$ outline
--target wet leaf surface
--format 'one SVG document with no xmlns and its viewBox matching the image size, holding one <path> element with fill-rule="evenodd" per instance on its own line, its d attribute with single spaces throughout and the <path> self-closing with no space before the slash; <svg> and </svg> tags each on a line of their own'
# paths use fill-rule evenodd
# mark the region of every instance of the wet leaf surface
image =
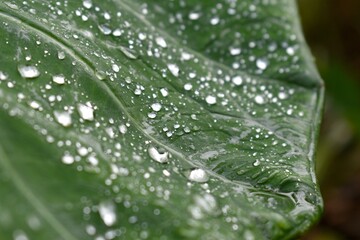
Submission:
<svg viewBox="0 0 360 240">
<path fill-rule="evenodd" d="M 85 1 L 5 1 L 0 3 L 0 187 L 0 237 L 6 239 L 267 239 L 289 239 L 304 231 L 317 219 L 322 207 L 322 202 L 314 174 L 313 159 L 323 97 L 322 83 L 314 67 L 299 27 L 295 3 L 289 0 L 200 2 L 194 1 Z"/>
</svg>

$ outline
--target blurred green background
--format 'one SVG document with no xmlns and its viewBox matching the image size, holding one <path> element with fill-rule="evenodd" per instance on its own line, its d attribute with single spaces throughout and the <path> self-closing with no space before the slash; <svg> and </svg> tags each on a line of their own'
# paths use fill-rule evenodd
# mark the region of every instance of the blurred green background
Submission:
<svg viewBox="0 0 360 240">
<path fill-rule="evenodd" d="M 360 239 L 360 0 L 298 0 L 305 36 L 315 58 L 319 71 L 325 82 L 327 92 L 323 122 L 320 135 L 317 158 L 317 173 L 324 200 L 324 213 L 318 224 L 311 229 L 301 240 L 329 240 Z"/>
</svg>

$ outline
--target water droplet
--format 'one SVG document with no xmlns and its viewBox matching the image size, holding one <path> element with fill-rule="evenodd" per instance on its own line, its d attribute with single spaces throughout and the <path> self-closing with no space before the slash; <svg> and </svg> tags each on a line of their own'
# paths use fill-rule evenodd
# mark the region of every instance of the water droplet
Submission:
<svg viewBox="0 0 360 240">
<path fill-rule="evenodd" d="M 120 49 L 124 54 L 124 55 L 130 59 L 137 59 L 137 56 L 135 51 L 121 46 Z"/>
<path fill-rule="evenodd" d="M 204 170 L 200 168 L 196 168 L 185 172 L 185 176 L 189 179 L 188 180 L 196 182 L 203 183 L 207 182 L 209 179 L 209 177 L 205 170 Z"/>
<path fill-rule="evenodd" d="M 156 117 L 156 113 L 152 112 L 150 113 L 148 113 L 148 117 L 151 119 L 157 118 Z"/>
<path fill-rule="evenodd" d="M 267 60 L 263 59 L 257 59 L 256 64 L 256 65 L 259 69 L 264 70 L 267 68 L 268 64 Z"/>
<path fill-rule="evenodd" d="M 53 82 L 54 82 L 60 85 L 65 84 L 65 78 L 61 73 L 60 75 L 56 75 L 52 77 Z"/>
<path fill-rule="evenodd" d="M 187 91 L 190 91 L 192 88 L 193 87 L 191 83 L 187 83 L 184 85 L 184 89 Z"/>
<path fill-rule="evenodd" d="M 162 150 L 164 149 L 159 149 L 159 150 L 152 146 L 148 148 L 148 152 L 151 158 L 156 161 L 160 163 L 167 163 L 169 160 L 169 153 L 165 151 Z"/>
<path fill-rule="evenodd" d="M 234 55 L 239 55 L 241 53 L 241 49 L 240 48 L 230 47 L 229 50 L 231 55 L 236 56 Z"/>
<path fill-rule="evenodd" d="M 258 104 L 264 104 L 265 102 L 265 100 L 263 96 L 259 95 L 258 94 L 255 98 L 255 102 Z"/>
<path fill-rule="evenodd" d="M 112 66 L 112 70 L 117 73 L 118 72 L 120 71 L 120 67 L 116 64 L 113 64 Z"/>
<path fill-rule="evenodd" d="M 236 76 L 232 78 L 232 82 L 237 86 L 241 85 L 243 82 L 243 80 L 241 76 Z"/>
<path fill-rule="evenodd" d="M 178 66 L 175 64 L 168 64 L 167 66 L 171 73 L 176 77 L 180 76 L 179 75 L 179 70 L 180 70 Z"/>
<path fill-rule="evenodd" d="M 90 0 L 83 0 L 83 5 L 86 9 L 90 9 L 92 6 L 92 1 Z"/>
<path fill-rule="evenodd" d="M 99 213 L 101 218 L 106 226 L 111 226 L 115 224 L 117 217 L 115 211 L 115 206 L 113 202 L 111 201 L 103 201 L 105 202 L 101 202 L 99 206 Z"/>
<path fill-rule="evenodd" d="M 256 160 L 253 164 L 253 166 L 259 166 L 260 165 L 260 161 L 258 160 Z"/>
<path fill-rule="evenodd" d="M 41 106 L 38 102 L 34 101 L 31 101 L 29 104 L 31 108 L 35 109 L 39 109 Z"/>
<path fill-rule="evenodd" d="M 101 32 L 105 35 L 110 35 L 112 31 L 107 25 L 99 25 L 98 27 Z"/>
<path fill-rule="evenodd" d="M 292 56 L 293 55 L 295 54 L 295 49 L 292 47 L 288 47 L 286 50 L 287 54 Z"/>
<path fill-rule="evenodd" d="M 160 91 L 163 97 L 169 96 L 167 95 L 169 94 L 167 89 L 165 88 L 161 88 Z"/>
<path fill-rule="evenodd" d="M 78 104 L 77 107 L 78 112 L 81 118 L 85 120 L 92 121 L 94 120 L 94 109 L 92 107 L 82 104 Z"/>
<path fill-rule="evenodd" d="M 56 121 L 60 124 L 65 127 L 69 127 L 72 123 L 71 114 L 68 112 L 61 112 L 55 111 L 54 114 Z"/>
<path fill-rule="evenodd" d="M 120 125 L 119 128 L 120 133 L 125 134 L 127 131 L 127 126 L 125 125 Z"/>
<path fill-rule="evenodd" d="M 34 66 L 28 66 L 20 65 L 18 68 L 18 70 L 20 74 L 23 78 L 32 79 L 38 77 L 40 74 L 39 70 Z"/>
<path fill-rule="evenodd" d="M 166 48 L 167 46 L 167 44 L 164 38 L 160 37 L 156 37 L 155 41 L 157 45 L 158 45 L 163 48 Z"/>
<path fill-rule="evenodd" d="M 153 110 L 153 111 L 157 112 L 161 110 L 162 107 L 160 103 L 153 103 L 151 106 L 151 107 Z"/>
<path fill-rule="evenodd" d="M 7 79 L 8 78 L 7 74 L 6 74 L 1 71 L 0 72 L 0 80 L 2 81 Z"/>
<path fill-rule="evenodd" d="M 71 155 L 67 153 L 63 155 L 62 160 L 63 163 L 69 165 L 73 163 L 74 163 L 74 157 Z"/>
<path fill-rule="evenodd" d="M 190 20 L 195 20 L 199 19 L 201 15 L 199 14 L 201 13 L 195 12 L 191 12 L 188 17 L 189 17 Z"/>
<path fill-rule="evenodd" d="M 110 138 L 114 138 L 115 137 L 115 133 L 113 128 L 111 127 L 109 127 L 105 129 L 106 132 Z"/>
<path fill-rule="evenodd" d="M 279 99 L 283 100 L 287 98 L 287 94 L 284 92 L 279 92 L 278 95 Z"/>
<path fill-rule="evenodd" d="M 216 25 L 220 22 L 220 18 L 218 17 L 214 17 L 210 20 L 210 24 L 212 25 Z"/>
<path fill-rule="evenodd" d="M 217 100 L 216 101 L 216 97 L 210 95 L 208 96 L 207 96 L 205 100 L 206 100 L 207 103 L 211 105 L 215 104 Z"/>
</svg>

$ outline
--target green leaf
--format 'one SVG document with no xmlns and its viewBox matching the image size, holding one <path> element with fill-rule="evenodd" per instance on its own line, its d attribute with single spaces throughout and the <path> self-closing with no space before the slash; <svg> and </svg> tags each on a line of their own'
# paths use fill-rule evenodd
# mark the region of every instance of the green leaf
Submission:
<svg viewBox="0 0 360 240">
<path fill-rule="evenodd" d="M 301 33 L 294 1 L 285 0 L 199 1 L 145 1 L 135 0 L 79 1 L 49 0 L 27 1 L 4 0 L 0 4 L 0 197 L 0 239 L 249 239 L 289 239 L 304 231 L 318 218 L 322 208 L 322 202 L 314 173 L 314 152 L 323 98 L 323 87 Z"/>
</svg>

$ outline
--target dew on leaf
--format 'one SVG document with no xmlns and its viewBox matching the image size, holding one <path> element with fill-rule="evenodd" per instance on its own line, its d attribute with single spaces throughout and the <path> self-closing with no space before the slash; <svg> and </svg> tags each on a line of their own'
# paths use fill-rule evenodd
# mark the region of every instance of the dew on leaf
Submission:
<svg viewBox="0 0 360 240">
<path fill-rule="evenodd" d="M 20 74 L 23 78 L 29 79 L 33 79 L 38 77 L 40 75 L 40 71 L 34 66 L 30 66 L 20 65 L 18 68 L 18 70 Z"/>
<path fill-rule="evenodd" d="M 0 81 L 6 80 L 8 78 L 7 74 L 3 73 L 5 72 L 0 71 Z"/>
<path fill-rule="evenodd" d="M 160 37 L 156 37 L 155 41 L 157 45 L 158 45 L 163 48 L 166 48 L 167 46 L 167 44 L 164 38 Z"/>
<path fill-rule="evenodd" d="M 82 104 L 77 104 L 77 109 L 79 114 L 82 119 L 89 121 L 93 121 L 94 119 L 94 109 L 92 107 Z"/>
<path fill-rule="evenodd" d="M 255 102 L 258 104 L 264 104 L 265 102 L 265 100 L 263 96 L 259 95 L 258 95 L 256 96 L 255 97 Z"/>
<path fill-rule="evenodd" d="M 184 85 L 184 89 L 187 91 L 190 91 L 192 88 L 193 87 L 191 83 L 187 83 Z"/>
<path fill-rule="evenodd" d="M 65 164 L 69 165 L 75 162 L 73 161 L 75 160 L 73 156 L 67 153 L 65 153 L 62 158 L 62 162 Z"/>
<path fill-rule="evenodd" d="M 239 55 L 241 53 L 241 49 L 240 48 L 230 47 L 229 51 L 231 55 L 236 56 L 234 55 Z"/>
<path fill-rule="evenodd" d="M 160 103 L 153 103 L 151 106 L 152 110 L 156 112 L 159 112 L 160 111 L 162 107 Z"/>
<path fill-rule="evenodd" d="M 109 35 L 113 32 L 112 31 L 109 27 L 110 26 L 104 25 L 99 25 L 98 27 L 101 32 L 105 35 Z"/>
<path fill-rule="evenodd" d="M 92 6 L 93 5 L 91 0 L 83 0 L 83 5 L 86 9 L 90 9 Z"/>
<path fill-rule="evenodd" d="M 57 55 L 59 60 L 61 60 L 65 59 L 65 52 L 63 51 L 58 51 Z"/>
<path fill-rule="evenodd" d="M 112 70 L 117 73 L 118 72 L 120 71 L 120 67 L 116 64 L 113 64 L 112 66 Z"/>
<path fill-rule="evenodd" d="M 212 105 L 216 103 L 216 101 L 217 101 L 215 96 L 210 95 L 206 97 L 205 100 L 209 105 Z"/>
<path fill-rule="evenodd" d="M 236 76 L 232 78 L 232 82 L 237 86 L 241 85 L 243 82 L 243 80 L 241 76 Z"/>
<path fill-rule="evenodd" d="M 162 88 L 161 87 L 160 92 L 164 98 L 165 97 L 169 95 L 167 94 L 169 94 L 167 89 L 166 88 Z"/>
<path fill-rule="evenodd" d="M 180 76 L 179 75 L 179 71 L 180 71 L 179 67 L 175 64 L 168 64 L 167 66 L 170 71 L 172 74 L 173 75 L 176 77 Z"/>
<path fill-rule="evenodd" d="M 167 163 L 169 160 L 169 154 L 168 152 L 161 149 L 158 149 L 152 146 L 148 148 L 148 152 L 150 157 L 157 162 L 162 163 Z"/>
<path fill-rule="evenodd" d="M 268 64 L 267 60 L 261 58 L 256 60 L 256 65 L 259 69 L 264 70 L 267 68 Z"/>
<path fill-rule="evenodd" d="M 65 77 L 61 74 L 59 75 L 54 75 L 52 78 L 53 82 L 54 82 L 60 85 L 65 84 Z"/>
<path fill-rule="evenodd" d="M 60 124 L 65 127 L 69 127 L 72 123 L 71 113 L 70 115 L 70 113 L 65 111 L 66 112 L 61 112 L 55 111 L 54 114 L 56 121 Z"/>
<path fill-rule="evenodd" d="M 204 170 L 200 168 L 197 168 L 187 171 L 184 172 L 185 176 L 189 179 L 188 180 L 195 182 L 204 183 L 208 181 L 209 179 L 209 177 L 205 170 Z"/>
<path fill-rule="evenodd" d="M 119 126 L 119 131 L 121 134 L 125 134 L 127 131 L 127 126 L 123 124 Z"/>
<path fill-rule="evenodd" d="M 106 226 L 113 226 L 115 223 L 117 219 L 117 216 L 115 210 L 116 210 L 115 207 L 114 203 L 111 201 L 104 201 L 99 204 L 99 214 L 101 218 Z"/>
</svg>

